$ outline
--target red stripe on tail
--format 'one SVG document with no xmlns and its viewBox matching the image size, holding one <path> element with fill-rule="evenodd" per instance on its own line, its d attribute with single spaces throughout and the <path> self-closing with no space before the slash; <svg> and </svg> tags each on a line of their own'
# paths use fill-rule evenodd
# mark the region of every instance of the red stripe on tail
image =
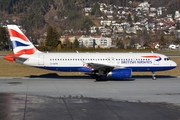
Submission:
<svg viewBox="0 0 180 120">
<path fill-rule="evenodd" d="M 20 38 L 25 41 L 28 42 L 29 42 L 29 41 L 25 35 L 21 34 L 18 32 L 12 29 L 7 30 L 9 31 L 10 37 L 16 37 Z"/>
</svg>

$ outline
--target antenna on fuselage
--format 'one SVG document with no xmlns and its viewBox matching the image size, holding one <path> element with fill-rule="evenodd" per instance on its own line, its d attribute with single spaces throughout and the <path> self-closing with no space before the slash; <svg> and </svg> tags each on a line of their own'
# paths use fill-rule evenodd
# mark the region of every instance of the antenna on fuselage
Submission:
<svg viewBox="0 0 180 120">
<path fill-rule="evenodd" d="M 79 53 L 77 50 L 76 53 Z"/>
</svg>

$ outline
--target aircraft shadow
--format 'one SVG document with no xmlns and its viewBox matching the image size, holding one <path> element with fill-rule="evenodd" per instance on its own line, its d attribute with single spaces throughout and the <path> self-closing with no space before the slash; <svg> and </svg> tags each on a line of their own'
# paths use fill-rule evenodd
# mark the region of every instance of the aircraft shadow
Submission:
<svg viewBox="0 0 180 120">
<path fill-rule="evenodd" d="M 93 80 L 91 76 L 87 75 L 88 76 L 65 76 L 61 75 L 61 76 L 56 73 L 50 73 L 46 74 L 38 75 L 33 75 L 27 76 L 25 77 L 34 78 L 48 78 L 52 79 L 50 78 L 55 79 L 74 79 L 72 80 L 77 79 L 88 79 Z M 150 75 L 133 75 L 132 78 L 122 79 L 115 79 L 103 77 L 102 80 L 103 81 L 135 81 L 137 79 L 152 79 L 152 76 Z M 165 79 L 170 78 L 178 78 L 175 76 L 162 75 L 158 75 L 156 76 L 157 80 L 159 78 L 163 79 L 161 78 L 167 78 Z"/>
<path fill-rule="evenodd" d="M 153 77 L 150 75 L 133 75 L 132 78 L 137 79 L 141 78 L 144 79 L 142 78 L 147 79 L 145 78 L 151 79 Z M 156 75 L 157 80 L 159 78 L 177 78 L 177 76 L 163 75 Z"/>
<path fill-rule="evenodd" d="M 46 78 L 59 79 L 92 79 L 91 76 L 61 76 L 56 73 L 50 73 L 46 74 L 38 75 L 33 75 L 27 76 L 25 77 L 34 78 Z"/>
<path fill-rule="evenodd" d="M 52 79 L 50 78 L 55 79 L 74 79 L 72 80 L 77 79 L 85 79 L 96 80 L 94 79 L 89 75 L 85 76 L 62 76 L 61 74 L 61 76 L 56 73 L 49 73 L 47 74 L 37 75 L 33 75 L 27 76 L 25 77 L 34 78 L 48 78 Z M 133 81 L 136 80 L 132 78 L 124 79 L 115 79 L 103 77 L 101 81 L 103 82 L 104 81 Z"/>
</svg>

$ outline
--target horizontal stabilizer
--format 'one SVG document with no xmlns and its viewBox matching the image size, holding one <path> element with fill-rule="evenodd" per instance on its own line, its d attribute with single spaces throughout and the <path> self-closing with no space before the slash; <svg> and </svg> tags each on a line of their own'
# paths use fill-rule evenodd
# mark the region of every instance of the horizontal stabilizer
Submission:
<svg viewBox="0 0 180 120">
<path fill-rule="evenodd" d="M 25 62 L 27 59 L 28 58 L 25 58 L 19 57 L 19 54 L 9 54 L 5 56 L 4 55 L 4 59 L 9 61 L 14 62 L 14 61 L 18 63 L 22 63 L 21 64 Z"/>
</svg>

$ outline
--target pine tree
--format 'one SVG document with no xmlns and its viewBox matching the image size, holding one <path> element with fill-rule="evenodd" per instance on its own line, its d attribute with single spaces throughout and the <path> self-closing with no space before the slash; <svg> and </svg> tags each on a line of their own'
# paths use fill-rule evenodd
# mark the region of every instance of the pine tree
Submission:
<svg viewBox="0 0 180 120">
<path fill-rule="evenodd" d="M 79 42 L 76 38 L 74 42 L 74 47 L 77 48 L 79 48 Z"/>
<path fill-rule="evenodd" d="M 132 21 L 131 14 L 128 14 L 127 21 L 131 23 Z"/>
<path fill-rule="evenodd" d="M 6 29 L 2 27 L 0 27 L 0 49 L 6 49 L 8 41 Z"/>
<path fill-rule="evenodd" d="M 46 46 L 47 46 L 51 49 L 52 49 L 56 48 L 59 42 L 58 37 L 58 33 L 56 29 L 57 28 L 54 28 L 50 26 L 49 26 L 47 30 L 46 42 Z"/>
<path fill-rule="evenodd" d="M 161 48 L 164 48 L 166 44 L 166 43 L 165 39 L 163 35 L 161 35 L 160 38 L 159 43 L 160 41 Z"/>
<path fill-rule="evenodd" d="M 179 30 L 180 30 L 180 22 L 177 22 L 176 29 Z"/>
</svg>

